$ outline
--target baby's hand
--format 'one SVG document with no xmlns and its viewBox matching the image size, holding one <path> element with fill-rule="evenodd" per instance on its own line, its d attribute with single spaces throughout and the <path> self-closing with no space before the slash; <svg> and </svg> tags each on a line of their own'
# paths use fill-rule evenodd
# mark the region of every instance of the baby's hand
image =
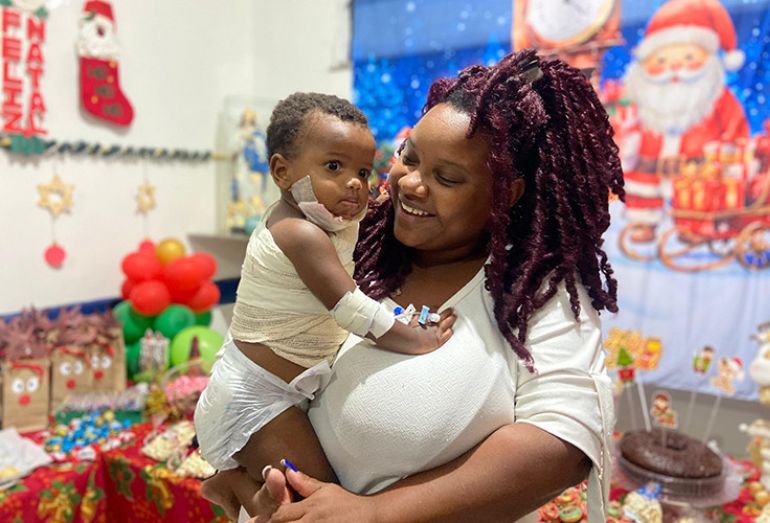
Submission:
<svg viewBox="0 0 770 523">
<path fill-rule="evenodd" d="M 453 309 L 447 309 L 440 314 L 437 322 L 426 322 L 425 326 L 418 322 L 418 316 L 415 315 L 409 325 L 418 331 L 417 344 L 413 353 L 416 354 L 423 354 L 431 352 L 442 346 L 453 334 L 452 328 L 456 320 L 456 316 Z"/>
</svg>

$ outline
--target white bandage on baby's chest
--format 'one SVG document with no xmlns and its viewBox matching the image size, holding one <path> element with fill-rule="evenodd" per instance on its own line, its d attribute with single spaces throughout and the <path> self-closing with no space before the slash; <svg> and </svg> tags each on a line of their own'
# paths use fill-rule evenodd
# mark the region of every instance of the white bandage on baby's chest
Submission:
<svg viewBox="0 0 770 523">
<path fill-rule="evenodd" d="M 393 326 L 395 319 L 392 313 L 383 305 L 365 295 L 357 287 L 354 292 L 347 292 L 331 310 L 332 315 L 340 327 L 361 337 L 365 337 L 369 332 L 377 339 L 384 334 Z"/>
</svg>

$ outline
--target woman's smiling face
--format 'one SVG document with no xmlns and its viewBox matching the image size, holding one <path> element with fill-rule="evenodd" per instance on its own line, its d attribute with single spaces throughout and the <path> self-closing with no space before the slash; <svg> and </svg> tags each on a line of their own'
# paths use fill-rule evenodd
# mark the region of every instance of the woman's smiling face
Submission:
<svg viewBox="0 0 770 523">
<path fill-rule="evenodd" d="M 432 108 L 413 129 L 399 159 L 390 171 L 391 196 L 395 212 L 394 232 L 397 239 L 406 246 L 416 249 L 425 262 L 437 261 L 449 262 L 477 253 L 490 214 L 492 195 L 491 173 L 487 165 L 490 144 L 479 132 L 468 140 L 466 134 L 471 118 L 445 102 Z"/>
</svg>

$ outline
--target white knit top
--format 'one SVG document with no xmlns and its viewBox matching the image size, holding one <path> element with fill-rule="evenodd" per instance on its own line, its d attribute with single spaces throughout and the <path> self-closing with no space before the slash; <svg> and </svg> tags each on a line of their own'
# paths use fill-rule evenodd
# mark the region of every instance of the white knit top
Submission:
<svg viewBox="0 0 770 523">
<path fill-rule="evenodd" d="M 370 342 L 351 335 L 337 355 L 330 384 L 314 400 L 308 413 L 324 450 L 343 486 L 357 493 L 374 493 L 404 477 L 439 466 L 461 455 L 502 426 L 516 422 L 530 423 L 580 448 L 594 462 L 589 481 L 589 521 L 602 521 L 611 472 L 609 438 L 613 423 L 611 384 L 605 370 L 599 319 L 584 288 L 579 285 L 581 307 L 580 322 L 576 322 L 564 287 L 532 317 L 526 345 L 533 355 L 538 374 L 533 376 L 520 364 L 495 323 L 491 297 L 485 289 L 483 268 L 476 276 L 440 308 L 454 307 L 457 317 L 453 337 L 442 347 L 427 355 L 411 356 L 371 348 Z"/>
</svg>

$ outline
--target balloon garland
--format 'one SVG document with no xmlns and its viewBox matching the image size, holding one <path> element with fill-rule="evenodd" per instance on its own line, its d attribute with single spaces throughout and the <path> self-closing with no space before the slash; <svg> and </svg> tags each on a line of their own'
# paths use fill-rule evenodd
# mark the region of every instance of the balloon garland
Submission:
<svg viewBox="0 0 770 523">
<path fill-rule="evenodd" d="M 128 358 L 129 374 L 138 373 L 129 377 L 141 377 L 141 340 L 149 330 L 168 339 L 171 348 L 170 363 L 176 365 L 188 359 L 194 342 L 198 344 L 201 358 L 212 362 L 223 341 L 221 335 L 208 328 L 211 321 L 211 309 L 218 303 L 220 296 L 219 288 L 211 281 L 216 271 L 216 261 L 210 254 L 202 252 L 187 255 L 184 245 L 177 238 L 166 238 L 156 245 L 149 240 L 142 241 L 137 250 L 126 255 L 122 260 L 121 267 L 126 278 L 121 287 L 121 294 L 124 300 L 114 308 L 115 315 L 123 323 L 123 335 L 129 354 Z"/>
</svg>

